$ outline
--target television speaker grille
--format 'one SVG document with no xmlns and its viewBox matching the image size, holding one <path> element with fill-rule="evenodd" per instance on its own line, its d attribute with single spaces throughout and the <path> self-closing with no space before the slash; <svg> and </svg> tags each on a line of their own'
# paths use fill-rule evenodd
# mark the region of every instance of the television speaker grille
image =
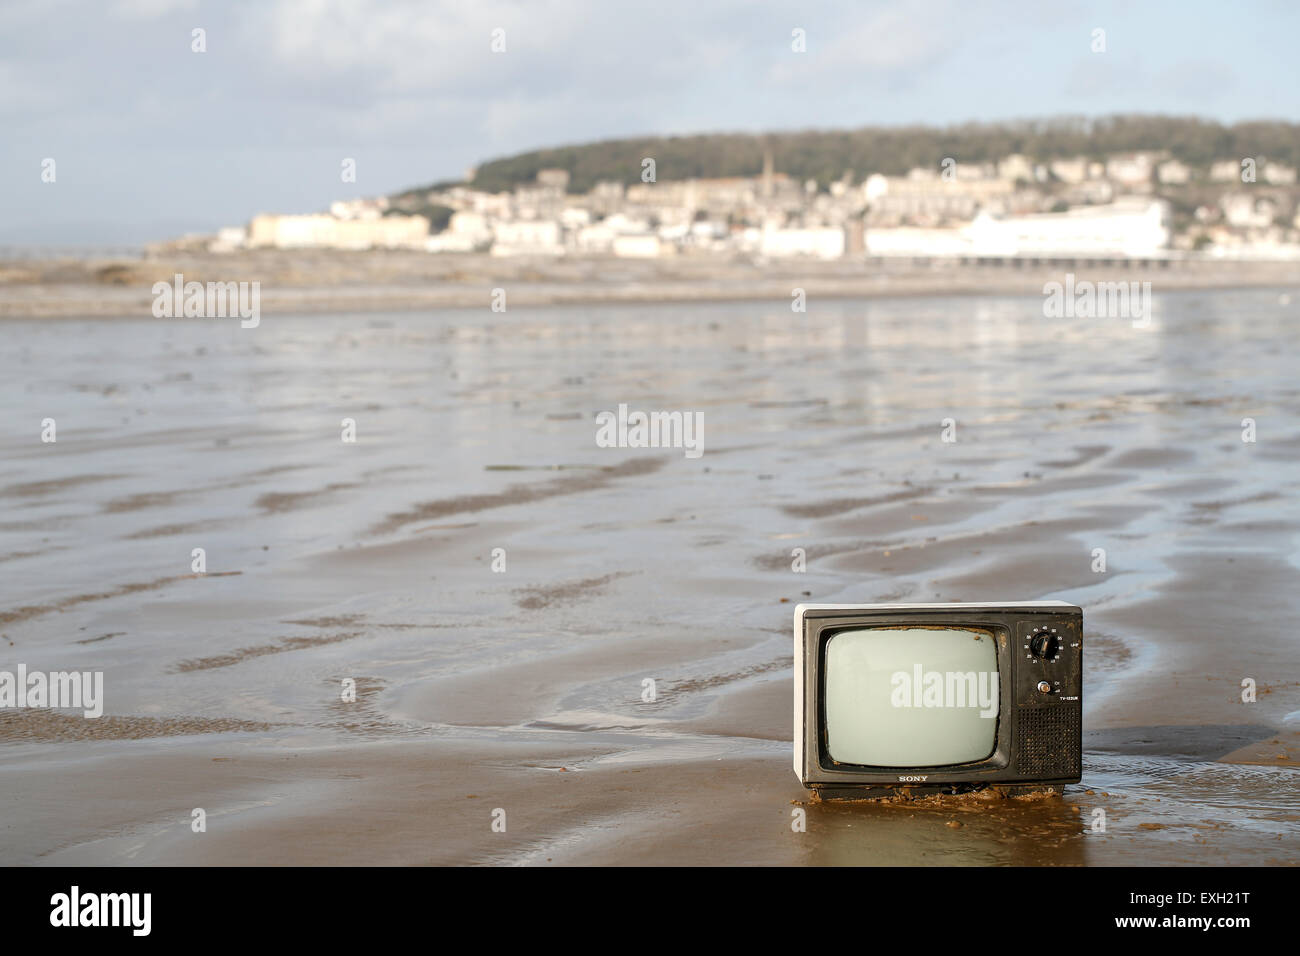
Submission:
<svg viewBox="0 0 1300 956">
<path fill-rule="evenodd" d="M 1045 777 L 1074 775 L 1079 767 L 1080 711 L 1077 707 L 1057 705 L 1048 707 L 1017 710 L 1017 772 L 1024 775 Z"/>
</svg>

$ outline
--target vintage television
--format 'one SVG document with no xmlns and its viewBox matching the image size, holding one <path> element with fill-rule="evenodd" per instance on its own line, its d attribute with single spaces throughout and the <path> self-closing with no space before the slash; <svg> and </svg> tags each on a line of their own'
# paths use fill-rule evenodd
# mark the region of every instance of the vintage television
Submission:
<svg viewBox="0 0 1300 956">
<path fill-rule="evenodd" d="M 794 615 L 794 770 L 803 784 L 825 796 L 881 795 L 904 788 L 920 793 L 963 792 L 995 785 L 1012 793 L 1061 787 L 1081 779 L 1082 610 L 1063 602 L 865 605 L 798 605 Z"/>
</svg>

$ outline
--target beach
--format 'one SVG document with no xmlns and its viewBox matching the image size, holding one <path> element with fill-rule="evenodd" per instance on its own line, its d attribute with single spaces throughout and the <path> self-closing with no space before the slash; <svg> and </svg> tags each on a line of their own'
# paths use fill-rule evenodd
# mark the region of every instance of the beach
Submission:
<svg viewBox="0 0 1300 956">
<path fill-rule="evenodd" d="M 7 263 L 0 302 L 8 346 L 1 355 L 0 669 L 102 671 L 105 716 L 0 709 L 0 782 L 7 796 L 0 864 L 1293 865 L 1300 861 L 1300 650 L 1296 636 L 1300 391 L 1295 380 L 1300 281 L 1281 267 L 1096 272 L 1154 284 L 1151 320 L 1046 318 L 1041 287 L 1059 268 L 848 274 L 840 264 L 668 276 L 651 263 L 528 266 L 479 258 L 459 276 L 351 273 L 333 256 L 338 281 L 316 283 L 290 259 L 162 261 L 51 277 L 40 263 Z M 791 771 L 791 619 L 796 603 L 1029 601 L 1064 599 L 1084 608 L 1084 779 L 1061 796 L 1008 799 L 981 795 L 879 804 L 813 801 Z M 260 325 L 242 329 L 237 318 L 152 319 L 148 281 L 174 271 L 196 280 L 263 281 Z M 599 447 L 596 416 L 619 407 L 703 414 L 703 450 Z M 508 289 L 506 312 L 488 308 L 493 287 Z M 791 311 L 793 287 L 807 289 L 807 312 Z M 45 419 L 57 422 L 57 442 L 41 441 Z"/>
<path fill-rule="evenodd" d="M 143 255 L 104 254 L 0 256 L 0 318 L 155 317 L 156 282 L 256 283 L 261 309 L 284 314 L 365 313 L 397 311 L 529 307 L 551 305 L 652 304 L 745 301 L 790 304 L 801 291 L 805 300 L 954 296 L 1042 296 L 1048 283 L 1062 283 L 1066 274 L 1092 282 L 1149 282 L 1155 292 L 1257 288 L 1294 288 L 1300 274 L 1300 262 L 1173 255 L 1165 260 L 1007 258 L 1000 260 L 965 260 L 954 258 L 770 258 L 707 254 L 625 259 L 608 255 L 496 256 L 485 254 L 436 254 L 399 250 L 262 249 L 220 254 L 194 249 L 151 252 Z"/>
</svg>

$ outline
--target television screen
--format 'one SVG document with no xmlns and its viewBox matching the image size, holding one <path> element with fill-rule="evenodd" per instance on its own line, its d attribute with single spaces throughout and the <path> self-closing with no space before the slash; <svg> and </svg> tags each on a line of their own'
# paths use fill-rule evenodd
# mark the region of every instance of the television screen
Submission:
<svg viewBox="0 0 1300 956">
<path fill-rule="evenodd" d="M 847 630 L 834 634 L 826 644 L 824 699 L 828 756 L 837 763 L 882 767 L 918 767 L 961 764 L 988 759 L 996 747 L 998 716 L 998 654 L 992 631 L 970 627 L 873 627 Z"/>
</svg>

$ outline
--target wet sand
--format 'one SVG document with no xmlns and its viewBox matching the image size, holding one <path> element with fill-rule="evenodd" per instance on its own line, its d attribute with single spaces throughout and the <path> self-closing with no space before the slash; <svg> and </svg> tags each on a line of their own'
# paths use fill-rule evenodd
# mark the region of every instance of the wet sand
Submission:
<svg viewBox="0 0 1300 956">
<path fill-rule="evenodd" d="M 354 864 L 1295 864 L 1300 858 L 1300 640 L 1295 637 L 1300 423 L 1295 367 L 1300 289 L 1158 293 L 1153 324 L 1043 319 L 1041 297 L 811 299 L 807 315 L 759 302 L 264 317 L 256 330 L 232 320 L 7 320 L 0 389 L 7 426 L 0 435 L 0 668 L 103 670 L 107 715 L 97 721 L 49 711 L 0 712 L 1 863 Z M 1039 600 L 1054 597 L 1085 607 L 1085 778 L 1062 797 L 1020 800 L 972 797 L 880 804 L 811 801 L 790 770 L 790 620 L 795 602 Z M 704 412 L 706 450 L 597 448 L 594 415 L 618 406 Z M 39 442 L 45 417 L 57 419 L 58 443 Z M 1258 442 L 1240 441 L 1242 418 L 1257 420 Z M 356 419 L 357 443 L 340 441 L 341 419 Z M 191 573 L 191 549 L 202 547 L 208 574 Z M 807 573 L 790 570 L 794 547 L 807 549 Z M 190 831 L 192 809 L 207 811 L 207 833 Z M 957 419 L 957 443 L 939 440 L 946 417 Z M 1245 677 L 1258 682 L 1258 701 L 1240 702 Z M 808 832 L 791 832 L 791 811 L 803 809 Z M 1107 571 L 1093 571 L 1094 548 L 1106 549 Z M 357 701 L 339 699 L 350 677 Z"/>
<path fill-rule="evenodd" d="M 1051 262 L 1020 260 L 992 263 L 939 259 L 764 259 L 741 255 L 698 254 L 646 259 L 591 255 L 496 257 L 486 254 L 431 254 L 413 251 L 257 250 L 232 253 L 169 251 L 135 258 L 0 259 L 0 318 L 151 317 L 154 282 L 173 283 L 176 273 L 193 282 L 257 282 L 262 313 L 284 315 L 491 307 L 495 289 L 505 290 L 508 306 L 694 303 L 727 301 L 790 302 L 795 288 L 811 299 L 919 296 L 1041 296 L 1047 282 L 1061 283 L 1067 270 L 1081 281 L 1149 282 L 1155 292 L 1294 286 L 1300 265 L 1293 261 L 1194 259 Z"/>
</svg>

